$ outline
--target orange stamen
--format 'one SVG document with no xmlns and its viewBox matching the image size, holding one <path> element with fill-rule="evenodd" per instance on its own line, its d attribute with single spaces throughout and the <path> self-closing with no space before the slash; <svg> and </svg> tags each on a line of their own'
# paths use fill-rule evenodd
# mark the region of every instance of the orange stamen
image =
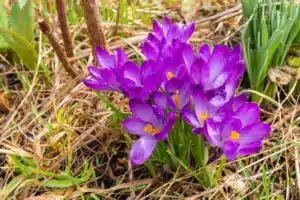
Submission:
<svg viewBox="0 0 300 200">
<path fill-rule="evenodd" d="M 200 113 L 200 119 L 204 121 L 207 120 L 208 116 L 208 115 L 207 111 L 206 113 Z"/>
<path fill-rule="evenodd" d="M 179 90 L 177 90 L 174 95 L 173 98 L 173 100 L 177 108 L 180 108 L 180 101 L 179 94 Z"/>
<path fill-rule="evenodd" d="M 232 131 L 230 137 L 231 140 L 235 141 L 239 139 L 240 138 L 240 134 L 236 131 Z"/>
<path fill-rule="evenodd" d="M 174 78 L 175 75 L 171 72 L 167 72 L 167 74 L 166 75 L 168 80 L 172 80 L 170 79 Z"/>
<path fill-rule="evenodd" d="M 158 129 L 152 128 L 154 127 L 150 124 L 149 124 L 144 127 L 144 131 L 150 134 L 151 135 L 155 135 L 157 134 L 162 130 Z"/>
</svg>

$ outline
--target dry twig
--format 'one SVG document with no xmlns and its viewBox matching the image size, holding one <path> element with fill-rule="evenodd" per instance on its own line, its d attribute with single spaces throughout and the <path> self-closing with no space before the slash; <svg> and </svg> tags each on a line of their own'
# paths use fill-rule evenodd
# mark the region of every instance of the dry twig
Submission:
<svg viewBox="0 0 300 200">
<path fill-rule="evenodd" d="M 84 13 L 85 20 L 87 25 L 88 33 L 92 49 L 94 49 L 99 45 L 108 50 L 108 46 L 106 40 L 105 35 L 103 30 L 99 19 L 100 19 L 98 7 L 98 4 L 96 0 L 81 0 L 81 5 L 83 9 Z M 94 54 L 95 56 L 95 51 Z"/>
<path fill-rule="evenodd" d="M 68 61 L 65 54 L 63 50 L 59 44 L 56 37 L 53 34 L 50 29 L 50 28 L 43 18 L 38 21 L 40 28 L 44 35 L 46 35 L 51 45 L 54 49 L 60 61 L 65 69 L 72 77 L 76 78 L 78 75 L 77 73 L 72 67 Z"/>
<path fill-rule="evenodd" d="M 215 20 L 222 17 L 229 15 L 230 15 L 231 18 L 232 13 L 238 12 L 241 8 L 241 4 L 238 5 L 232 8 L 226 10 L 222 12 L 216 14 L 212 16 L 206 17 L 208 18 L 203 18 L 199 20 L 196 20 L 195 23 L 198 24 L 204 23 L 210 21 Z M 225 17 L 225 19 L 229 19 L 227 18 Z M 233 15 L 236 16 L 236 14 Z"/>
<path fill-rule="evenodd" d="M 149 184 L 153 182 L 153 179 L 146 179 L 142 180 L 134 181 L 127 183 L 125 183 L 112 187 L 108 189 L 89 188 L 77 188 L 82 192 L 91 192 L 97 194 L 104 194 L 112 191 L 124 189 L 134 187 L 141 185 L 145 185 Z"/>
<path fill-rule="evenodd" d="M 61 31 L 67 57 L 73 57 L 74 55 L 73 51 L 73 47 L 68 26 L 66 9 L 66 5 L 65 0 L 56 0 L 56 5 L 58 17 L 58 19 Z"/>
</svg>

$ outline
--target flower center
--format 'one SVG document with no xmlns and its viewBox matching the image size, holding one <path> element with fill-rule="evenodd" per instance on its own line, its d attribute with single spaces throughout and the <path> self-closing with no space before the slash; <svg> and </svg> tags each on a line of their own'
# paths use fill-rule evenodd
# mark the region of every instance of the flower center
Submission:
<svg viewBox="0 0 300 200">
<path fill-rule="evenodd" d="M 160 131 L 160 129 L 158 129 L 152 128 L 154 127 L 150 124 L 149 124 L 144 127 L 144 131 L 150 134 L 151 135 L 155 135 L 159 133 Z"/>
<path fill-rule="evenodd" d="M 200 119 L 204 121 L 208 118 L 208 113 L 207 112 L 205 113 L 200 113 Z"/>
<path fill-rule="evenodd" d="M 173 96 L 173 100 L 177 108 L 180 108 L 180 101 L 179 94 L 179 90 L 177 90 Z"/>
<path fill-rule="evenodd" d="M 240 134 L 236 131 L 232 131 L 230 137 L 231 140 L 234 141 L 238 140 L 240 138 Z"/>
<path fill-rule="evenodd" d="M 166 75 L 167 79 L 170 80 L 173 78 L 174 78 L 175 75 L 171 72 L 167 72 Z"/>
</svg>

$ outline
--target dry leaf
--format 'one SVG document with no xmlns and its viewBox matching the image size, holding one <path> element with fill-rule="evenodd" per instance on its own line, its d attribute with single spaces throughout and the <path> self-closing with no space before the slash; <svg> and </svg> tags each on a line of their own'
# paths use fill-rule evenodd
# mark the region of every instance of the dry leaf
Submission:
<svg viewBox="0 0 300 200">
<path fill-rule="evenodd" d="M 234 17 L 236 18 L 231 18 L 227 20 L 224 21 L 224 23 L 228 25 L 232 28 L 237 31 L 239 29 L 240 25 L 241 17 Z"/>
<path fill-rule="evenodd" d="M 271 80 L 271 81 L 281 85 L 286 85 L 291 81 L 292 77 L 292 76 L 276 67 L 277 68 L 270 68 L 268 72 L 269 77 Z"/>
<path fill-rule="evenodd" d="M 7 95 L 2 92 L 0 92 L 0 112 L 4 112 L 7 113 L 11 110 L 12 102 L 11 104 L 12 99 Z"/>
<path fill-rule="evenodd" d="M 45 195 L 35 196 L 29 197 L 24 200 L 63 200 L 64 198 L 64 197 L 60 195 L 50 194 L 43 194 Z"/>
<path fill-rule="evenodd" d="M 282 85 L 286 85 L 289 84 L 289 83 L 292 79 L 292 75 L 288 73 L 279 67 L 272 67 L 274 68 L 270 68 L 268 72 L 269 78 L 270 78 L 272 82 Z"/>
</svg>

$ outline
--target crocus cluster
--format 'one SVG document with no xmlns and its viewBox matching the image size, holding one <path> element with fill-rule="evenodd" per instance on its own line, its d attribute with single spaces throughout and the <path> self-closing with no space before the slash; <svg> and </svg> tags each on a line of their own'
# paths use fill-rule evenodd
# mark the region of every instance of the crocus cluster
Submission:
<svg viewBox="0 0 300 200">
<path fill-rule="evenodd" d="M 135 165 L 143 164 L 151 155 L 158 141 L 166 140 L 175 123 L 177 118 L 182 118 L 191 126 L 193 134 L 203 134 L 211 145 L 221 148 L 228 159 L 233 160 L 238 156 L 250 155 L 259 151 L 262 146 L 262 141 L 271 131 L 269 125 L 260 122 L 259 108 L 256 103 L 246 103 L 246 95 L 235 96 L 235 92 L 245 71 L 245 66 L 242 56 L 241 48 L 238 46 L 232 49 L 224 45 L 216 45 L 212 48 L 207 44 L 203 44 L 195 54 L 192 47 L 188 41 L 194 31 L 196 25 L 192 24 L 187 26 L 172 23 L 166 16 L 161 24 L 157 21 L 153 21 L 153 32 L 148 35 L 140 48 L 146 59 L 140 67 L 134 62 L 128 59 L 127 55 L 120 49 L 115 50 L 112 56 L 101 47 L 97 47 L 96 52 L 99 66 L 87 67 L 92 78 L 83 80 L 84 84 L 89 88 L 100 91 L 117 91 L 122 93 L 130 99 L 130 109 L 133 115 L 123 121 L 124 128 L 133 134 L 138 135 L 139 138 L 132 148 L 130 154 L 131 161 Z"/>
</svg>

